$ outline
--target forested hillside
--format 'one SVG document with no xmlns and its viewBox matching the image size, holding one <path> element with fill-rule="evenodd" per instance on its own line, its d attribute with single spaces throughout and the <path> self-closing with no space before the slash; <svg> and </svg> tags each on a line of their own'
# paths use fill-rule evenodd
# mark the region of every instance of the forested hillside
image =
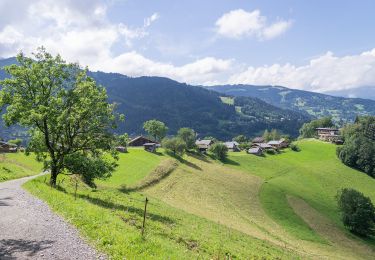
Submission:
<svg viewBox="0 0 375 260">
<path fill-rule="evenodd" d="M 332 116 L 334 121 L 337 123 L 350 122 L 354 121 L 356 115 L 375 115 L 375 101 L 373 100 L 354 98 L 347 98 L 334 96 L 288 88 L 280 86 L 264 86 L 242 85 L 222 85 L 218 86 L 205 87 L 228 95 L 237 96 L 255 97 L 260 99 L 275 106 L 305 113 L 315 117 Z"/>
<path fill-rule="evenodd" d="M 110 101 L 117 103 L 117 111 L 124 114 L 126 118 L 125 122 L 120 124 L 117 130 L 120 133 L 126 132 L 133 136 L 143 133 L 142 125 L 145 120 L 157 119 L 166 123 L 169 128 L 168 134 L 174 134 L 180 127 L 191 127 L 202 137 L 209 135 L 222 139 L 228 139 L 240 134 L 252 136 L 262 132 L 266 129 L 277 129 L 286 134 L 297 136 L 299 127 L 306 121 L 310 120 L 308 116 L 275 107 L 255 98 L 235 98 L 235 104 L 227 104 L 222 101 L 218 92 L 177 82 L 167 78 L 155 77 L 145 77 L 133 78 L 114 73 L 93 72 L 89 74 L 100 84 L 106 87 Z M 9 138 L 13 135 L 21 136 L 25 133 L 17 128 L 7 129 L 2 126 L 0 135 L 4 138 Z M 0 60 L 0 67 L 15 63 L 15 59 Z M 5 73 L 1 70 L 0 78 L 5 78 Z"/>
</svg>

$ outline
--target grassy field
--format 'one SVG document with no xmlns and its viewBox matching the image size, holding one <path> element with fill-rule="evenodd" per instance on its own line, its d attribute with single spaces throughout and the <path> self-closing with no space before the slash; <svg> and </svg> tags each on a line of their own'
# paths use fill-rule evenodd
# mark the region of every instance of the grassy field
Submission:
<svg viewBox="0 0 375 260">
<path fill-rule="evenodd" d="M 120 160 L 121 167 L 113 175 L 110 179 L 98 182 L 98 190 L 93 190 L 80 183 L 76 201 L 74 197 L 74 182 L 66 177 L 59 180 L 60 185 L 59 190 L 49 188 L 48 183 L 44 183 L 44 178 L 38 178 L 26 183 L 25 187 L 31 192 L 44 200 L 56 211 L 77 227 L 84 236 L 89 238 L 92 244 L 115 259 L 133 258 L 142 259 L 222 259 L 229 258 L 248 259 L 275 258 L 279 257 L 288 258 L 298 258 L 295 254 L 279 245 L 249 235 L 200 215 L 187 212 L 179 207 L 175 207 L 154 196 L 149 192 L 131 191 L 127 189 L 137 183 L 149 183 L 150 176 L 161 176 L 161 183 L 174 177 L 174 171 L 168 176 L 159 173 L 163 169 L 174 169 L 177 161 L 165 155 L 157 155 L 148 153 L 142 150 L 130 149 L 128 153 L 121 155 Z M 150 199 L 145 237 L 140 234 L 145 195 Z M 251 184 L 259 179 L 237 173 L 239 177 Z M 179 166 L 176 170 L 187 165 L 194 166 L 187 161 Z M 242 202 L 238 201 L 238 205 Z M 221 210 L 225 210 L 224 206 Z"/>
<path fill-rule="evenodd" d="M 262 258 L 323 258 L 346 259 L 373 259 L 375 255 L 373 240 L 364 241 L 355 237 L 345 230 L 340 221 L 334 196 L 341 187 L 352 187 L 360 190 L 375 201 L 374 180 L 364 174 L 343 165 L 335 158 L 335 145 L 309 140 L 299 141 L 301 152 L 294 152 L 288 149 L 280 154 L 261 157 L 252 156 L 243 152 L 230 154 L 229 158 L 224 163 L 212 160 L 208 157 L 191 154 L 178 161 L 165 154 L 152 154 L 139 149 L 132 149 L 120 157 L 120 166 L 110 179 L 98 182 L 98 190 L 92 190 L 80 183 L 77 200 L 74 199 L 73 182 L 67 178 L 61 183 L 59 190 L 50 189 L 42 177 L 26 183 L 26 188 L 34 194 L 48 202 L 51 207 L 76 226 L 95 246 L 115 259 L 131 258 L 176 259 L 224 259 L 229 256 L 237 259 Z M 140 233 L 145 195 L 150 199 L 145 237 L 141 237 Z"/>
<path fill-rule="evenodd" d="M 4 154 L 4 153 L 0 154 L 0 182 L 23 177 L 34 175 L 39 173 L 42 171 L 42 167 L 40 163 L 36 161 L 34 155 L 27 156 L 23 153 L 17 152 L 19 153 L 8 153 Z"/>
</svg>

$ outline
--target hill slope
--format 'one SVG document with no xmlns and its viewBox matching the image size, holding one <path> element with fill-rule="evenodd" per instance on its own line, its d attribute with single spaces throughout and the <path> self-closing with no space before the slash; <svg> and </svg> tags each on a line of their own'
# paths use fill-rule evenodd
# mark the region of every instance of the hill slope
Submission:
<svg viewBox="0 0 375 260">
<path fill-rule="evenodd" d="M 342 226 L 334 197 L 338 189 L 345 187 L 353 187 L 375 200 L 374 186 L 375 180 L 362 173 L 342 165 L 336 157 L 334 145 L 317 141 L 303 140 L 298 143 L 302 152 L 294 152 L 287 149 L 282 154 L 258 157 L 243 153 L 230 153 L 230 157 L 224 164 L 205 156 L 190 154 L 181 159 L 174 170 L 155 184 L 145 189 L 137 190 L 131 189 L 132 185 L 163 169 L 173 159 L 164 153 L 150 154 L 138 149 L 130 149 L 128 154 L 122 154 L 119 163 L 125 167 L 115 172 L 111 179 L 100 181 L 98 190 L 94 191 L 79 185 L 78 199 L 74 201 L 74 183 L 67 180 L 61 183 L 61 190 L 50 189 L 41 178 L 28 183 L 26 187 L 39 197 L 47 201 L 52 208 L 70 220 L 101 249 L 108 253 L 116 259 L 129 258 L 144 258 L 151 257 L 162 260 L 167 255 L 174 259 L 186 258 L 221 259 L 227 256 L 240 259 L 256 257 L 260 258 L 303 259 L 373 259 L 375 255 L 375 241 L 370 239 L 365 241 L 349 233 Z M 141 239 L 140 232 L 145 195 L 150 199 L 145 238 Z M 123 178 L 135 174 L 135 178 Z M 152 167 L 157 167 L 147 175 Z"/>
<path fill-rule="evenodd" d="M 375 100 L 362 99 L 356 98 L 348 98 L 333 96 L 311 92 L 288 88 L 280 86 L 265 86 L 243 85 L 218 85 L 205 88 L 234 96 L 240 96 L 255 97 L 273 105 L 283 108 L 306 113 L 315 117 L 330 116 L 338 123 L 343 122 L 353 121 L 356 115 L 375 115 Z"/>
</svg>

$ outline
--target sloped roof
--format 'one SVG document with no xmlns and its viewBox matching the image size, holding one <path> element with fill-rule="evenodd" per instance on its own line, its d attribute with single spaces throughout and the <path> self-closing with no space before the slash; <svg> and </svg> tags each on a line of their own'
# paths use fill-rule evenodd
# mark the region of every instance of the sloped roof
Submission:
<svg viewBox="0 0 375 260">
<path fill-rule="evenodd" d="M 228 149 L 232 149 L 239 145 L 239 143 L 235 141 L 229 141 L 224 143 L 227 147 Z"/>
<path fill-rule="evenodd" d="M 198 140 L 194 143 L 197 145 L 209 145 L 214 141 L 207 139 L 203 139 L 205 140 Z"/>
<path fill-rule="evenodd" d="M 256 154 L 260 152 L 261 152 L 261 148 L 259 147 L 252 147 L 254 148 L 250 148 L 248 151 L 248 153 L 252 154 Z"/>
<path fill-rule="evenodd" d="M 264 138 L 262 137 L 256 137 L 251 141 L 254 143 L 263 143 L 264 142 Z"/>
<path fill-rule="evenodd" d="M 258 147 L 266 149 L 268 148 L 272 148 L 272 146 L 270 144 L 266 143 L 257 143 L 253 145 L 256 147 Z"/>
</svg>

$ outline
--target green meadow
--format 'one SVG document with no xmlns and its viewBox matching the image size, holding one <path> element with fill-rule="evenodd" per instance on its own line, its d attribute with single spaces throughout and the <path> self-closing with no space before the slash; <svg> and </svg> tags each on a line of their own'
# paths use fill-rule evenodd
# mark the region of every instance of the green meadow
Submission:
<svg viewBox="0 0 375 260">
<path fill-rule="evenodd" d="M 132 258 L 173 259 L 293 259 L 325 258 L 346 259 L 373 259 L 375 255 L 374 240 L 358 238 L 346 231 L 341 222 L 335 199 L 336 192 L 343 187 L 352 187 L 361 191 L 375 201 L 374 180 L 362 173 L 345 166 L 336 158 L 334 145 L 312 140 L 305 140 L 297 142 L 302 151 L 296 152 L 286 149 L 279 154 L 260 157 L 249 155 L 244 152 L 230 153 L 228 159 L 224 162 L 213 160 L 209 157 L 190 153 L 177 161 L 163 152 L 152 154 L 139 149 L 129 149 L 128 153 L 121 154 L 118 168 L 111 178 L 97 182 L 98 188 L 94 190 L 79 182 L 76 200 L 74 192 L 75 181 L 67 177 L 60 177 L 58 189 L 51 189 L 44 178 L 37 178 L 25 184 L 26 189 L 47 202 L 51 207 L 79 229 L 82 235 L 87 238 L 94 246 L 114 259 Z M 145 236 L 141 235 L 144 203 L 146 196 L 150 200 L 146 222 Z"/>
<path fill-rule="evenodd" d="M 0 182 L 23 177 L 34 175 L 39 173 L 43 170 L 41 164 L 36 161 L 34 155 L 27 156 L 23 153 L 17 152 L 19 153 L 4 153 L 0 154 Z"/>
</svg>

